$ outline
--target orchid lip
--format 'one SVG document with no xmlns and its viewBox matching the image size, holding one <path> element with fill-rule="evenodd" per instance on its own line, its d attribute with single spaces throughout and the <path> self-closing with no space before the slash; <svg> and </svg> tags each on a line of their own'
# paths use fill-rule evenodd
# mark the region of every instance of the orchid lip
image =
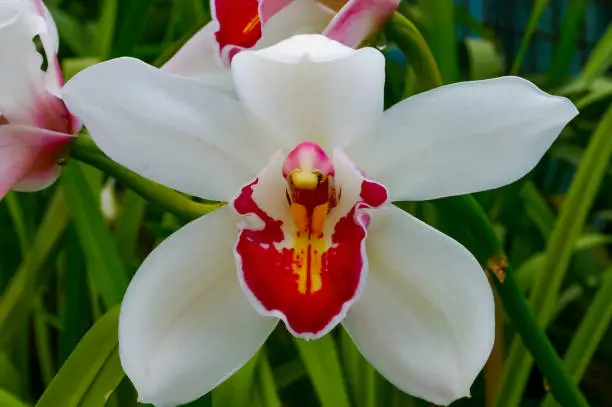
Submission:
<svg viewBox="0 0 612 407">
<path fill-rule="evenodd" d="M 365 241 L 370 212 L 387 202 L 387 191 L 383 186 L 365 177 L 341 151 L 334 151 L 333 160 L 316 144 L 304 141 L 284 157 L 277 155 L 257 178 L 242 189 L 232 204 L 235 211 L 249 219 L 241 224 L 234 252 L 240 281 L 245 294 L 259 313 L 280 318 L 294 336 L 315 340 L 327 333 L 341 321 L 350 307 L 359 297 L 367 274 L 367 261 L 365 251 Z"/>
</svg>

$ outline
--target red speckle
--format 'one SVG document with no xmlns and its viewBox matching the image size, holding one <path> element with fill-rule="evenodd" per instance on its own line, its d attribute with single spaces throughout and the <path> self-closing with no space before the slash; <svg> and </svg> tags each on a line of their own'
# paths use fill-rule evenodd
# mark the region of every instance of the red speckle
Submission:
<svg viewBox="0 0 612 407">
<path fill-rule="evenodd" d="M 378 207 L 385 203 L 388 199 L 388 193 L 385 187 L 380 184 L 370 180 L 365 179 L 362 184 L 360 196 L 362 200 L 370 206 L 374 207 Z"/>
</svg>

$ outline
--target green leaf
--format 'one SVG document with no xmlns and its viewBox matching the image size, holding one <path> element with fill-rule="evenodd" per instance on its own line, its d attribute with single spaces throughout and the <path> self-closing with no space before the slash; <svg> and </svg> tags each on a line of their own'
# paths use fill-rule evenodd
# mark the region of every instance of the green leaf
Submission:
<svg viewBox="0 0 612 407">
<path fill-rule="evenodd" d="M 492 78 L 500 76 L 503 72 L 503 59 L 496 49 L 494 44 L 490 41 L 478 38 L 466 38 L 464 42 L 467 52 L 469 72 L 469 80 L 476 80 Z"/>
<path fill-rule="evenodd" d="M 51 251 L 64 231 L 68 218 L 68 214 L 63 191 L 58 189 L 48 206 L 33 243 L 32 248 L 0 297 L 0 339 L 0 348 L 12 342 L 20 327 L 27 318 L 36 297 L 34 293 L 39 280 L 39 273 Z"/>
<path fill-rule="evenodd" d="M 545 265 L 546 254 L 541 252 L 533 255 L 524 262 L 515 272 L 516 278 L 521 290 L 525 292 L 530 289 L 533 283 Z M 596 246 L 610 244 L 612 243 L 612 235 L 608 235 L 593 233 L 584 234 L 577 239 L 572 250 L 575 252 L 583 250 L 589 250 Z"/>
<path fill-rule="evenodd" d="M 574 55 L 582 24 L 586 14 L 585 13 L 589 0 L 573 0 L 569 3 L 560 31 L 560 36 L 549 66 L 548 73 L 548 78 L 551 86 L 557 85 L 569 72 Z"/>
<path fill-rule="evenodd" d="M 36 343 L 36 350 L 41 371 L 41 376 L 44 386 L 48 385 L 51 381 L 55 373 L 51 345 L 49 327 L 46 318 L 46 312 L 40 295 L 36 298 L 35 303 L 33 319 L 34 335 Z"/>
<path fill-rule="evenodd" d="M 16 397 L 5 390 L 1 388 L 0 389 L 0 406 L 5 407 L 28 407 L 28 405 Z"/>
<path fill-rule="evenodd" d="M 103 301 L 108 309 L 120 302 L 128 284 L 127 274 L 114 243 L 113 237 L 105 222 L 96 199 L 78 163 L 73 161 L 63 170 L 62 183 L 65 188 L 68 203 L 71 210 L 71 216 L 79 236 L 81 245 L 90 265 L 93 269 L 96 286 L 100 291 Z"/>
<path fill-rule="evenodd" d="M 81 407 L 85 396 L 90 390 L 99 393 L 94 384 L 97 378 L 101 376 L 109 358 L 116 350 L 118 339 L 118 329 L 119 305 L 111 310 L 96 322 L 83 338 L 36 404 L 36 407 Z"/>
<path fill-rule="evenodd" d="M 266 356 L 262 355 L 257 365 L 257 379 L 259 391 L 263 407 L 281 407 L 282 405 L 277 393 L 277 388 L 271 368 Z"/>
<path fill-rule="evenodd" d="M 5 351 L 0 354 L 0 388 L 12 393 L 18 394 L 22 388 L 23 380 L 20 373 L 11 361 Z"/>
<path fill-rule="evenodd" d="M 57 26 L 62 43 L 67 45 L 73 53 L 80 57 L 94 56 L 94 48 L 91 47 L 92 39 L 92 33 L 80 24 L 78 20 L 68 13 L 56 7 L 50 6 L 49 9 Z"/>
<path fill-rule="evenodd" d="M 31 245 L 31 240 L 33 236 L 33 231 L 29 228 L 27 223 L 16 193 L 14 192 L 10 192 L 4 197 L 4 201 L 7 205 L 12 222 L 18 237 L 22 256 L 22 258 L 25 258 Z"/>
<path fill-rule="evenodd" d="M 322 407 L 348 407 L 349 405 L 347 394 L 339 358 L 335 343 L 331 335 L 326 335 L 319 339 L 311 341 L 295 338 L 294 342 L 300 354 L 306 370 L 321 403 Z"/>
<path fill-rule="evenodd" d="M 96 34 L 97 44 L 97 54 L 101 59 L 105 59 L 110 55 L 112 47 L 115 31 L 117 14 L 118 0 L 103 0 L 100 4 L 100 18 L 97 24 Z"/>
<path fill-rule="evenodd" d="M 246 406 L 250 405 L 252 400 L 255 395 L 255 374 L 258 361 L 261 356 L 261 352 L 258 352 L 241 368 L 229 378 L 216 388 L 212 392 L 213 407 L 242 406 Z"/>
<path fill-rule="evenodd" d="M 444 83 L 452 83 L 459 80 L 457 46 L 455 28 L 455 6 L 453 0 L 419 0 L 419 7 L 422 12 L 429 46 L 437 62 Z"/>
<path fill-rule="evenodd" d="M 574 379 L 577 384 L 580 381 L 590 361 L 596 350 L 598 345 L 609 327 L 612 320 L 612 276 L 612 269 L 604 272 L 604 282 L 598 291 L 582 320 L 580 325 L 570 344 L 565 356 L 564 364 Z M 553 407 L 559 405 L 548 395 L 543 403 L 543 407 Z"/>
<path fill-rule="evenodd" d="M 140 38 L 144 30 L 145 25 L 149 10 L 154 4 L 149 0 L 129 0 L 122 3 L 125 10 L 125 17 L 121 24 L 114 49 L 112 55 L 117 57 L 124 56 L 129 56 L 133 55 L 134 49 Z"/>
<path fill-rule="evenodd" d="M 519 71 L 528 49 L 532 38 L 537 28 L 538 23 L 543 13 L 549 2 L 549 0 L 535 0 L 534 3 L 521 43 L 519 50 L 515 58 L 511 71 L 511 75 L 517 75 Z"/>
<path fill-rule="evenodd" d="M 146 205 L 146 201 L 131 190 L 127 190 L 124 195 L 120 211 L 115 224 L 115 237 L 119 251 L 121 257 L 126 264 L 132 265 L 137 263 L 137 259 L 135 254 L 139 231 L 145 214 Z"/>
<path fill-rule="evenodd" d="M 576 241 L 582 232 L 586 218 L 596 196 L 612 156 L 612 137 L 609 136 L 612 131 L 612 107 L 610 107 L 599 124 L 591 140 L 578 169 L 566 198 L 561 208 L 560 215 L 548 243 L 543 269 L 538 275 L 529 301 L 539 324 L 544 327 L 549 323 L 557 302 L 563 278 L 568 268 Z M 513 341 L 497 399 L 497 406 L 515 406 L 519 404 L 532 366 L 532 359 L 518 338 Z"/>
<path fill-rule="evenodd" d="M 62 58 L 62 72 L 66 81 L 70 79 L 75 75 L 81 71 L 102 61 L 99 57 L 77 57 L 75 58 Z"/>
<path fill-rule="evenodd" d="M 610 23 L 605 32 L 591 53 L 589 58 L 586 63 L 583 70 L 579 76 L 578 81 L 588 86 L 590 84 L 597 78 L 605 73 L 609 69 L 612 64 L 612 23 Z"/>
<path fill-rule="evenodd" d="M 115 348 L 108 357 L 80 403 L 78 407 L 105 407 L 111 395 L 125 376 L 124 372 L 121 365 L 118 348 Z"/>
</svg>

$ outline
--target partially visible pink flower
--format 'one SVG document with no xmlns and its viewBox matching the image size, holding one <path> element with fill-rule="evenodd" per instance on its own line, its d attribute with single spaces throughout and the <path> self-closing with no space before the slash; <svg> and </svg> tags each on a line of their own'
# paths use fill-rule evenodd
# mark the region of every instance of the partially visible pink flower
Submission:
<svg viewBox="0 0 612 407">
<path fill-rule="evenodd" d="M 2 58 L 0 65 L 0 199 L 11 189 L 21 191 L 33 191 L 42 189 L 53 183 L 59 175 L 58 159 L 64 154 L 69 143 L 80 126 L 79 122 L 70 114 L 59 95 L 63 80 L 57 59 L 58 37 L 56 28 L 51 16 L 41 0 L 0 0 L 0 54 Z M 43 60 L 33 40 L 37 35 L 40 39 L 47 63 L 46 69 L 42 70 Z"/>
<path fill-rule="evenodd" d="M 381 26 L 397 7 L 399 0 L 238 0 L 211 0 L 211 12 L 214 20 L 207 24 L 186 43 L 162 69 L 192 78 L 201 82 L 227 90 L 232 89 L 229 67 L 232 59 L 238 52 L 248 49 L 258 49 L 270 46 L 296 34 L 321 33 L 345 45 L 355 48 L 361 44 L 365 38 Z"/>
</svg>

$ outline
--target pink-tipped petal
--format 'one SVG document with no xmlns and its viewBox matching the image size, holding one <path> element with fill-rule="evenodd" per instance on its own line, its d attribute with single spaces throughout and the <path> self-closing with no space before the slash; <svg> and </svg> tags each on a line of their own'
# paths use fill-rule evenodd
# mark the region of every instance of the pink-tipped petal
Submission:
<svg viewBox="0 0 612 407">
<path fill-rule="evenodd" d="M 400 0 L 349 0 L 333 19 L 323 33 L 330 38 L 354 48 L 358 47 L 366 38 L 382 26 L 398 6 Z"/>
<path fill-rule="evenodd" d="M 7 192 L 15 187 L 20 190 L 34 191 L 47 187 L 57 177 L 57 161 L 64 153 L 73 137 L 69 135 L 28 126 L 14 125 L 7 124 L 0 126 L 0 198 L 4 196 Z"/>
<path fill-rule="evenodd" d="M 273 16 L 287 6 L 291 4 L 296 2 L 296 0 L 260 0 L 259 11 L 260 11 L 260 15 L 264 24 Z"/>
</svg>

